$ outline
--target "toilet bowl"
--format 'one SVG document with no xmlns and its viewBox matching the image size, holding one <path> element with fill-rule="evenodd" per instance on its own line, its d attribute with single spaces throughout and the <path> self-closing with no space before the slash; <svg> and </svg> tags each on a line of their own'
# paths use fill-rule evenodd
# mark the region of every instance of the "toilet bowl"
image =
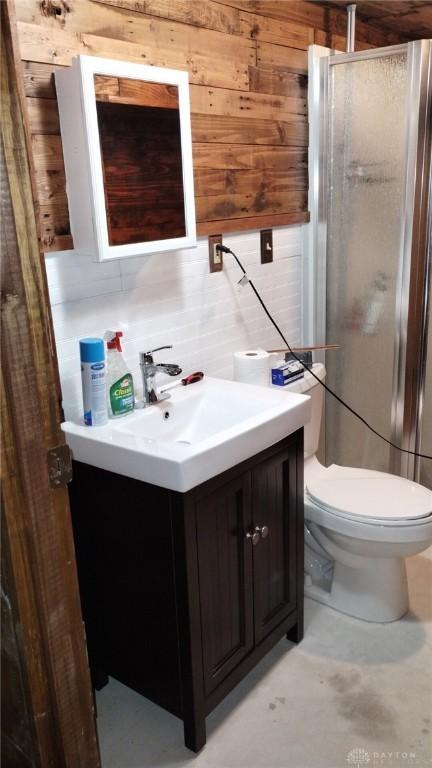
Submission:
<svg viewBox="0 0 432 768">
<path fill-rule="evenodd" d="M 305 487 L 305 595 L 351 616 L 372 622 L 391 622 L 403 616 L 409 608 L 405 558 L 425 550 L 432 542 L 432 491 L 412 481 L 379 471 L 333 465 L 327 468 L 321 465 L 315 455 L 318 445 L 323 399 L 323 389 L 307 371 L 304 378 L 288 386 L 290 390 L 309 394 L 312 399 L 312 414 L 310 422 L 305 426 L 305 463 L 304 467 Z M 315 364 L 312 371 L 322 380 L 326 377 L 324 365 Z"/>
</svg>

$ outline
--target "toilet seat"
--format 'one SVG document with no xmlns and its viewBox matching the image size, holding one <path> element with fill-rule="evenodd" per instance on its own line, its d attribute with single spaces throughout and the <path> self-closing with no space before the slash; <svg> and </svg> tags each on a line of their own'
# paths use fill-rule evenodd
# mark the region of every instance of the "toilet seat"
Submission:
<svg viewBox="0 0 432 768">
<path fill-rule="evenodd" d="M 432 491 L 412 481 L 393 475 L 377 471 L 333 465 L 306 483 L 306 492 L 310 499 L 321 509 L 331 514 L 358 522 L 375 525 L 388 525 L 392 526 L 415 525 L 425 523 L 432 514 Z"/>
</svg>

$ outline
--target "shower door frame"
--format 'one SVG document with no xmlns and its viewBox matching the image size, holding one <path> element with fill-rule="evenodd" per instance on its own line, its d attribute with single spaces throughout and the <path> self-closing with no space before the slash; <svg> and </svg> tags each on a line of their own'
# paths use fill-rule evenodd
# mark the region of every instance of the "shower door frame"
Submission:
<svg viewBox="0 0 432 768">
<path fill-rule="evenodd" d="M 311 343 L 326 344 L 326 278 L 328 195 L 329 109 L 330 67 L 347 63 L 407 53 L 407 67 L 408 89 L 406 111 L 406 152 L 404 173 L 400 248 L 398 256 L 398 272 L 396 292 L 393 383 L 390 432 L 388 436 L 394 443 L 409 451 L 419 451 L 426 370 L 427 339 L 431 250 L 432 237 L 430 232 L 432 200 L 431 170 L 432 120 L 432 40 L 418 40 L 410 43 L 350 53 L 343 53 L 318 46 L 309 47 L 309 107 L 310 129 L 309 164 L 309 206 L 311 217 L 308 247 L 307 273 L 304 277 L 304 299 L 309 309 L 306 339 Z M 418 480 L 421 460 L 392 449 L 390 471 Z"/>
</svg>

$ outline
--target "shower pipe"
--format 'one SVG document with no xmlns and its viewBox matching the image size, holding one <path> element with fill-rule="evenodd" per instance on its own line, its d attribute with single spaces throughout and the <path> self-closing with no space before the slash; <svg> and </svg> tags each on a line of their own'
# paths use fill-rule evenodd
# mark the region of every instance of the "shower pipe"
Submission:
<svg viewBox="0 0 432 768">
<path fill-rule="evenodd" d="M 356 4 L 351 4 L 347 6 L 347 43 L 346 52 L 351 53 L 355 51 L 355 33 L 356 11 Z"/>
</svg>

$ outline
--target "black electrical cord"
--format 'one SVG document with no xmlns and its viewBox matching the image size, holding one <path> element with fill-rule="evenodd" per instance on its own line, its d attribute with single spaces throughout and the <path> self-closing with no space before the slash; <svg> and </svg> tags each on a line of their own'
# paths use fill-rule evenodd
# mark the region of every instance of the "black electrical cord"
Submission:
<svg viewBox="0 0 432 768">
<path fill-rule="evenodd" d="M 344 407 L 353 415 L 363 423 L 371 432 L 384 441 L 393 448 L 403 453 L 425 459 L 432 460 L 432 456 L 404 449 L 394 443 L 382 435 L 376 430 L 357 412 L 330 388 L 310 369 L 308 369 L 309 373 L 318 381 L 320 385 Z M 242 271 L 265 313 L 283 340 L 288 350 L 296 360 L 304 366 L 303 362 L 292 349 L 284 335 L 270 313 L 252 281 L 248 276 L 242 264 L 234 252 L 226 246 L 217 243 L 216 249 L 224 253 L 231 254 L 234 258 Z"/>
</svg>

